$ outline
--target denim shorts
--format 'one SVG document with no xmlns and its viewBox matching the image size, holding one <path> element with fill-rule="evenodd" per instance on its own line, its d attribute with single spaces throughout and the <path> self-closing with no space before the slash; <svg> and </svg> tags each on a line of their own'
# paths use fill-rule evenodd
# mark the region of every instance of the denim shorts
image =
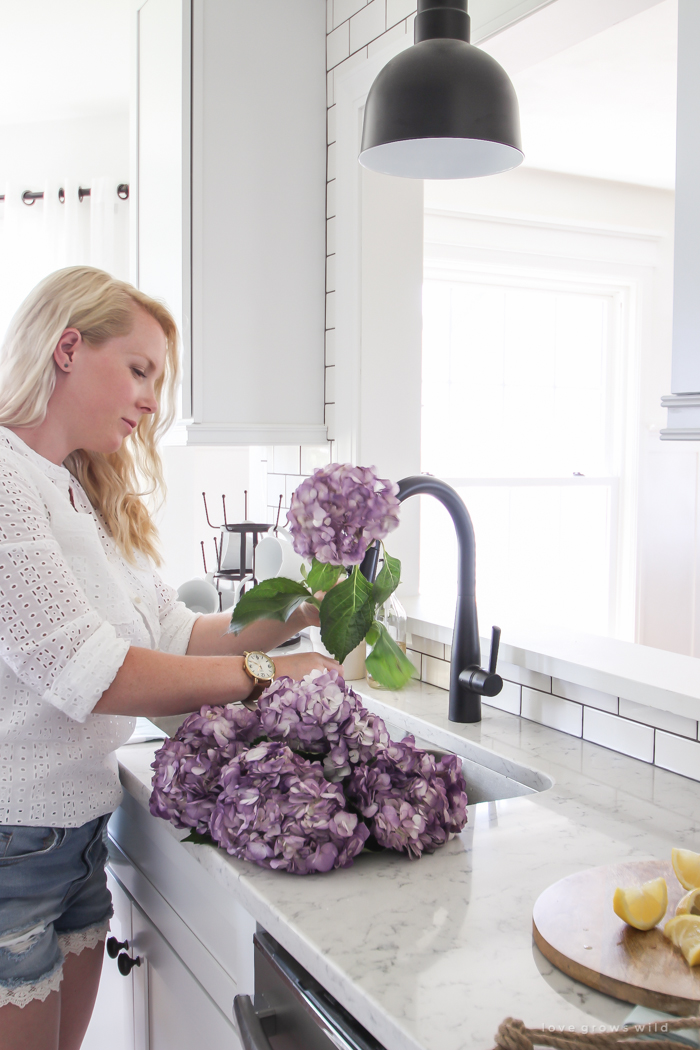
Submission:
<svg viewBox="0 0 700 1050">
<path fill-rule="evenodd" d="M 94 947 L 105 938 L 113 912 L 110 894 L 106 884 L 105 862 L 108 857 L 103 835 L 110 815 L 105 815 L 76 828 L 33 827 L 0 825 L 0 1007 L 12 1003 L 21 1007 L 34 999 L 43 1000 L 61 984 L 65 954 Z"/>
</svg>

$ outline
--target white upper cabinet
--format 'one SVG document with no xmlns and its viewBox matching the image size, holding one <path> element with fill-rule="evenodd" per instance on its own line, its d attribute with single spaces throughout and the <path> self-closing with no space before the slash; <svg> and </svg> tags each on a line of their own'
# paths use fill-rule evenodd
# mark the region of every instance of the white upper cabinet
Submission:
<svg viewBox="0 0 700 1050">
<path fill-rule="evenodd" d="M 675 218 L 673 339 L 672 393 L 661 400 L 668 411 L 668 427 L 660 433 L 663 440 L 700 440 L 700 197 L 698 193 L 700 178 L 700 79 L 697 57 L 700 46 L 700 6 L 696 0 L 678 0 L 678 77 Z"/>
<path fill-rule="evenodd" d="M 139 288 L 169 303 L 183 335 L 183 383 L 181 440 L 191 444 L 323 444 L 323 400 L 325 265 L 325 0 L 293 4 L 286 0 L 144 0 L 137 13 L 135 172 L 132 181 L 136 189 L 135 270 Z"/>
</svg>

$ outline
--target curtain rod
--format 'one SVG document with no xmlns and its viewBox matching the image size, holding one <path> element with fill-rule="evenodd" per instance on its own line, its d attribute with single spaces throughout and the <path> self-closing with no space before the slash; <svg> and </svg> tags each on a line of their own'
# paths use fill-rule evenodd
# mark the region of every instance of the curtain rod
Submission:
<svg viewBox="0 0 700 1050">
<path fill-rule="evenodd" d="M 29 206 L 33 205 L 35 200 L 44 198 L 44 191 L 34 191 L 28 190 L 23 192 L 21 198 L 24 203 Z M 123 183 L 117 186 L 117 195 L 120 199 L 125 200 L 129 198 L 129 184 Z M 85 197 L 91 196 L 91 189 L 87 188 L 79 187 L 78 192 L 79 201 L 82 202 Z M 61 203 L 65 203 L 65 192 L 62 186 L 58 191 L 58 198 Z M 0 193 L 0 201 L 5 201 L 5 195 Z"/>
</svg>

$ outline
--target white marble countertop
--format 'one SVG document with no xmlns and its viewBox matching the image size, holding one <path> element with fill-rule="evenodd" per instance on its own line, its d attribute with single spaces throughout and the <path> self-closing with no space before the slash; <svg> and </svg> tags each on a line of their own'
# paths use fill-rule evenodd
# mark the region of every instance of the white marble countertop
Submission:
<svg viewBox="0 0 700 1050">
<path fill-rule="evenodd" d="M 624 698 L 654 708 L 700 720 L 700 662 L 697 658 L 615 638 L 543 627 L 530 628 L 491 617 L 488 611 L 479 610 L 479 618 L 483 663 L 489 651 L 491 623 L 498 623 L 502 628 L 500 659 L 527 669 Z M 409 631 L 431 640 L 451 644 L 454 624 L 454 602 L 410 597 L 401 599 L 407 611 Z"/>
<path fill-rule="evenodd" d="M 457 726 L 447 721 L 447 693 L 422 683 L 413 683 L 400 694 L 365 689 L 368 705 L 389 714 L 394 725 L 419 716 L 424 737 L 444 745 L 452 734 L 548 774 L 556 783 L 541 793 L 470 807 L 468 826 L 443 849 L 414 863 L 397 854 L 361 855 L 351 869 L 321 876 L 299 877 L 259 869 L 208 846 L 182 845 L 221 884 L 388 1049 L 394 1050 L 490 1050 L 499 1023 L 507 1016 L 521 1018 L 527 1026 L 619 1024 L 632 1008 L 569 979 L 546 961 L 532 943 L 531 912 L 538 894 L 556 880 L 587 867 L 649 857 L 669 859 L 672 845 L 700 850 L 700 784 L 595 745 L 487 707 L 481 724 Z M 118 751 L 124 787 L 147 808 L 154 744 L 137 744 Z M 165 824 L 178 840 L 184 834 Z"/>
</svg>

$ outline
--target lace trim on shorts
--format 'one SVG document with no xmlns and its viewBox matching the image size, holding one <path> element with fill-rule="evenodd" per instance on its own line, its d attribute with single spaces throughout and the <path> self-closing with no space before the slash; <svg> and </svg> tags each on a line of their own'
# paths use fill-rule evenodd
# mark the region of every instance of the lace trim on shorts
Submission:
<svg viewBox="0 0 700 1050">
<path fill-rule="evenodd" d="M 58 990 L 63 977 L 63 961 L 61 961 L 52 972 L 35 982 L 19 984 L 13 987 L 7 987 L 0 985 L 0 1008 L 7 1005 L 13 1005 L 23 1008 L 32 1001 L 38 999 L 43 1002 L 51 992 Z"/>
<path fill-rule="evenodd" d="M 93 949 L 98 943 L 106 938 L 110 925 L 110 920 L 108 919 L 103 922 L 80 930 L 57 934 L 59 946 L 64 956 L 70 953 L 79 954 L 85 949 Z"/>
</svg>

